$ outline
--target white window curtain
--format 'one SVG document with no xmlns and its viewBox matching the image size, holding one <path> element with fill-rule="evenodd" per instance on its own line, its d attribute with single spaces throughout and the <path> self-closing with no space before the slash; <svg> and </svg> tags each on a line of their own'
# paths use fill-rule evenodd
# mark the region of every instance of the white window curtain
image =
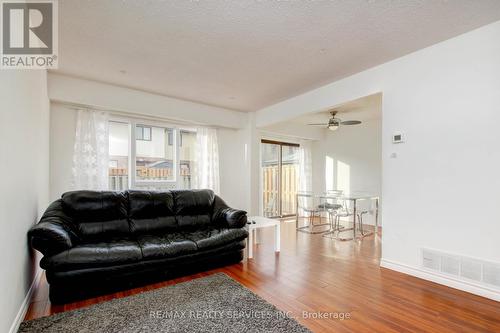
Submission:
<svg viewBox="0 0 500 333">
<path fill-rule="evenodd" d="M 216 129 L 203 127 L 197 128 L 195 152 L 196 156 L 195 165 L 196 163 L 195 178 L 193 183 L 194 188 L 205 189 L 212 189 L 217 194 L 219 194 L 220 187 L 219 172 L 219 158 L 217 134 Z"/>
<path fill-rule="evenodd" d="M 312 163 L 311 142 L 309 141 L 303 141 L 300 143 L 299 154 L 299 192 L 312 192 Z"/>
<path fill-rule="evenodd" d="M 109 114 L 105 112 L 86 109 L 79 109 L 77 112 L 77 123 L 74 148 L 72 175 L 73 176 L 72 183 L 73 188 L 77 190 L 108 190 L 109 145 Z"/>
</svg>

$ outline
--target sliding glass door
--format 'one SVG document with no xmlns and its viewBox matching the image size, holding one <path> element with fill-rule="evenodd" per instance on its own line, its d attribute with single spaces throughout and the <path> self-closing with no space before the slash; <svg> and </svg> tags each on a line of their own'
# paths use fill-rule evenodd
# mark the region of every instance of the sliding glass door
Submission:
<svg viewBox="0 0 500 333">
<path fill-rule="evenodd" d="M 279 201 L 279 176 L 280 154 L 280 146 L 275 144 L 263 142 L 261 152 L 262 156 L 261 160 L 262 178 L 263 182 L 262 186 L 263 194 L 263 214 L 267 217 L 275 217 L 280 216 Z"/>
<path fill-rule="evenodd" d="M 299 156 L 299 145 L 297 144 L 266 140 L 262 140 L 261 145 L 261 160 L 262 186 L 263 214 L 267 217 L 281 217 L 294 215 L 296 208 L 296 195 L 298 188 Z"/>
<path fill-rule="evenodd" d="M 296 195 L 298 190 L 299 160 L 299 149 L 298 145 L 294 146 L 290 145 L 282 145 L 281 148 L 281 176 L 281 191 L 280 195 L 281 207 L 281 216 L 288 216 L 296 214 Z"/>
</svg>

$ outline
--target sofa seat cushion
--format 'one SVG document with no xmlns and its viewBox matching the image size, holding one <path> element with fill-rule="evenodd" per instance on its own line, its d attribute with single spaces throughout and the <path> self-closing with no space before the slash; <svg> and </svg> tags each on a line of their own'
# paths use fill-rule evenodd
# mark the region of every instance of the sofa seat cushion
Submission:
<svg viewBox="0 0 500 333">
<path fill-rule="evenodd" d="M 235 241 L 242 240 L 248 236 L 248 232 L 244 228 L 230 229 L 210 229 L 197 231 L 190 233 L 186 233 L 186 237 L 196 243 L 198 250 L 202 250 L 209 249 L 226 245 Z"/>
<path fill-rule="evenodd" d="M 126 239 L 114 239 L 105 241 L 93 243 L 80 244 L 70 249 L 49 257 L 44 257 L 41 262 L 42 268 L 47 269 L 59 270 L 74 269 L 81 269 L 95 267 L 118 265 L 142 261 L 142 253 L 138 243 L 134 240 Z"/>
<path fill-rule="evenodd" d="M 181 233 L 168 233 L 170 234 L 154 235 L 144 235 L 138 236 L 138 242 L 142 250 L 143 256 L 146 259 L 154 259 L 175 257 L 187 254 L 195 253 L 197 250 L 197 245 L 192 240 L 188 239 Z"/>
</svg>

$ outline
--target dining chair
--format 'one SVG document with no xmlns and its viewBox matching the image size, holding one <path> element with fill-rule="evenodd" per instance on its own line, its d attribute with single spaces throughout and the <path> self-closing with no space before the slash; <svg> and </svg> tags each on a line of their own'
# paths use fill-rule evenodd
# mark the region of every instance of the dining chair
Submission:
<svg viewBox="0 0 500 333">
<path fill-rule="evenodd" d="M 340 219 L 338 216 L 344 214 L 345 208 L 345 202 L 342 198 L 344 192 L 341 190 L 329 190 L 324 193 L 325 199 L 324 203 L 320 207 L 325 209 L 328 213 L 329 220 L 331 224 L 330 232 L 324 234 L 329 234 L 334 233 L 344 227 L 339 224 Z"/>
<path fill-rule="evenodd" d="M 321 208 L 327 209 L 330 210 L 337 210 L 342 208 L 342 204 L 340 199 L 343 195 L 343 190 L 329 190 L 325 192 L 324 191 L 325 198 L 324 202 L 321 204 Z"/>
<path fill-rule="evenodd" d="M 341 218 L 346 218 L 350 217 L 354 215 L 354 211 L 353 207 L 349 207 L 352 205 L 352 201 L 343 199 L 341 199 L 342 207 L 334 212 L 335 221 L 332 227 L 332 231 L 322 236 L 340 240 L 344 241 L 347 240 L 351 240 L 354 238 L 344 238 L 340 237 L 340 233 L 343 232 L 353 230 L 354 226 L 354 223 L 357 223 L 357 227 L 360 233 L 363 237 L 368 235 L 371 233 L 366 233 L 364 229 L 363 216 L 373 211 L 373 200 L 358 200 L 356 206 L 356 218 L 353 223 L 353 227 L 347 228 L 341 225 Z M 333 234 L 333 237 L 329 236 Z M 337 234 L 335 237 L 335 233 Z"/>
<path fill-rule="evenodd" d="M 321 222 L 321 214 L 328 211 L 320 202 L 320 197 L 316 196 L 311 192 L 302 192 L 297 194 L 297 222 L 301 212 L 303 216 L 307 218 L 308 224 L 304 226 L 299 227 L 297 223 L 297 230 L 303 232 L 314 234 L 324 233 L 330 231 L 331 224 L 330 222 L 324 223 Z M 323 229 L 318 231 L 314 228 L 328 226 L 330 227 L 327 230 Z M 319 219 L 319 223 L 315 224 L 316 217 Z"/>
<path fill-rule="evenodd" d="M 374 201 L 372 200 L 358 200 L 357 210 L 358 224 L 358 229 L 363 237 L 372 234 L 372 232 L 365 232 L 364 227 L 364 222 L 363 217 L 367 214 L 373 214 L 376 210 L 377 209 L 374 205 Z"/>
</svg>

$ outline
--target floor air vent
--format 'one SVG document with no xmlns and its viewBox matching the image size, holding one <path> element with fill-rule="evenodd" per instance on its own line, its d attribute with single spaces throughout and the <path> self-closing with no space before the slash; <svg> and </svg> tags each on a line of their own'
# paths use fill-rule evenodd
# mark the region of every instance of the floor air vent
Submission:
<svg viewBox="0 0 500 333">
<path fill-rule="evenodd" d="M 427 269 L 442 273 L 461 279 L 471 281 L 482 284 L 486 284 L 500 289 L 500 264 L 491 262 L 484 261 L 467 257 L 459 256 L 428 249 L 422 249 L 422 266 Z"/>
</svg>

